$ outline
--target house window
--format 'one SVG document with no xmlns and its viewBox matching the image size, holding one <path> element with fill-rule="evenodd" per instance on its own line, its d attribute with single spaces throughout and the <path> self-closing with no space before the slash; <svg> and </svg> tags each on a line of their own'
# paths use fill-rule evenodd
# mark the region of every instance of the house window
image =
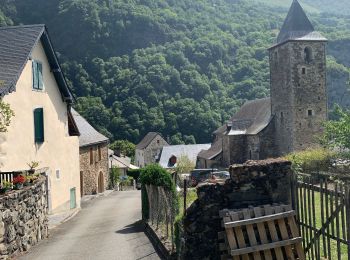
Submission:
<svg viewBox="0 0 350 260">
<path fill-rule="evenodd" d="M 169 158 L 168 165 L 168 167 L 174 167 L 177 162 L 177 157 L 173 155 L 173 156 Z"/>
<path fill-rule="evenodd" d="M 306 73 L 306 68 L 302 68 L 302 74 L 305 75 Z"/>
<path fill-rule="evenodd" d="M 313 110 L 309 109 L 308 111 L 308 115 L 309 117 L 314 115 Z"/>
<path fill-rule="evenodd" d="M 44 125 L 43 112 L 43 108 L 36 108 L 34 111 L 34 132 L 35 142 L 38 143 L 43 143 L 44 141 Z"/>
<path fill-rule="evenodd" d="M 32 64 L 33 78 L 33 89 L 38 90 L 43 90 L 43 84 L 42 63 L 38 61 L 34 60 L 33 60 Z"/>
<path fill-rule="evenodd" d="M 94 163 L 93 154 L 93 149 L 91 146 L 90 151 L 90 164 L 93 164 Z"/>
<path fill-rule="evenodd" d="M 157 140 L 157 144 L 161 143 L 160 142 L 160 140 Z"/>
<path fill-rule="evenodd" d="M 98 146 L 98 160 L 101 161 L 102 159 L 102 155 L 101 148 L 102 147 Z"/>
<path fill-rule="evenodd" d="M 60 170 L 56 170 L 56 179 L 60 179 Z"/>
</svg>

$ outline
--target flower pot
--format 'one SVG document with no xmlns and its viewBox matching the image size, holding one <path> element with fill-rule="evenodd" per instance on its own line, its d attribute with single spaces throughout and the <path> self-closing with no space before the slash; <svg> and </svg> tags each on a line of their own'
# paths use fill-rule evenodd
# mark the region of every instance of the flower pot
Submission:
<svg viewBox="0 0 350 260">
<path fill-rule="evenodd" d="M 15 184 L 15 189 L 18 190 L 23 188 L 23 183 L 19 183 Z"/>
<path fill-rule="evenodd" d="M 31 169 L 27 171 L 29 172 L 28 173 L 31 175 L 33 175 L 35 173 L 35 169 Z"/>
</svg>

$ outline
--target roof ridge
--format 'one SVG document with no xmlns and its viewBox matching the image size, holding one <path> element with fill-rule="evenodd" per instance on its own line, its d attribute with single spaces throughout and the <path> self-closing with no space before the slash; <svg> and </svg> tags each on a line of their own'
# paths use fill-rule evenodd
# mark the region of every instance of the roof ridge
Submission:
<svg viewBox="0 0 350 260">
<path fill-rule="evenodd" d="M 33 24 L 29 25 L 24 25 L 8 26 L 10 25 L 6 26 L 0 26 L 0 30 L 16 29 L 21 28 L 25 28 L 40 27 L 46 27 L 46 25 L 44 24 Z"/>
</svg>

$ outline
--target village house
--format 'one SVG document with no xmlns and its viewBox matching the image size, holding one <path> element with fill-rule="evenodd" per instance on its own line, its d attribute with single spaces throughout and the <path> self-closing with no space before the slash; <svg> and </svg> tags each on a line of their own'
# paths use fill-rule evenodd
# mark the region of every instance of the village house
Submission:
<svg viewBox="0 0 350 260">
<path fill-rule="evenodd" d="M 179 160 L 183 157 L 187 157 L 193 164 L 195 166 L 197 162 L 197 157 L 199 153 L 203 150 L 205 150 L 209 149 L 211 145 L 209 144 L 192 144 L 190 145 L 172 145 L 163 147 L 161 153 L 159 162 L 160 166 L 161 166 L 166 169 L 172 169 L 176 167 Z"/>
<path fill-rule="evenodd" d="M 7 172 L 28 170 L 28 163 L 34 161 L 39 163 L 41 170 L 48 176 L 48 206 L 50 213 L 63 212 L 80 206 L 79 146 L 78 131 L 71 113 L 71 106 L 73 102 L 73 98 L 61 69 L 46 28 L 44 25 L 31 25 L 27 26 L 0 27 L 0 95 L 3 101 L 9 104 L 15 115 L 12 120 L 7 132 L 0 134 L 0 172 Z"/>
<path fill-rule="evenodd" d="M 113 150 L 109 149 L 109 168 L 110 170 L 115 167 L 115 168 L 119 169 L 121 176 L 127 176 L 127 172 L 130 170 L 135 170 L 140 168 L 132 164 L 131 163 L 131 158 L 119 153 L 116 154 Z"/>
<path fill-rule="evenodd" d="M 156 163 L 159 159 L 160 153 L 163 147 L 169 145 L 167 141 L 160 134 L 156 132 L 149 132 L 141 141 L 141 142 L 136 145 L 135 157 L 135 161 L 136 165 L 137 166 L 141 168 L 144 167 L 149 164 Z"/>
<path fill-rule="evenodd" d="M 80 187 L 82 196 L 100 193 L 104 192 L 108 186 L 109 182 L 109 175 L 108 158 L 109 160 L 108 149 L 109 139 L 96 130 L 76 111 L 72 108 L 72 114 L 80 133 L 79 139 L 80 169 Z"/>
<path fill-rule="evenodd" d="M 293 152 L 317 146 L 318 142 L 317 138 L 322 132 L 322 124 L 328 117 L 326 82 L 326 47 L 327 39 L 315 30 L 299 3 L 295 0 L 292 5 L 287 17 L 277 38 L 277 43 L 269 49 L 270 69 L 270 97 L 246 102 L 238 112 L 230 119 L 228 123 L 220 128 L 214 133 L 215 141 L 210 149 L 201 153 L 198 159 L 202 165 L 220 164 L 226 166 L 236 163 L 241 163 L 251 159 L 258 160 L 281 156 Z"/>
</svg>

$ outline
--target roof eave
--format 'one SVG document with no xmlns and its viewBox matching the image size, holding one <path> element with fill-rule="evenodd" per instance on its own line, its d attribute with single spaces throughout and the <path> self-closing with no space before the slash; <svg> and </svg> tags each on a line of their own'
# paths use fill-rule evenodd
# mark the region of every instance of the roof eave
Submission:
<svg viewBox="0 0 350 260">
<path fill-rule="evenodd" d="M 95 145 L 101 144 L 103 143 L 104 145 L 104 143 L 108 144 L 109 143 L 109 139 L 106 140 L 97 142 L 96 142 L 80 145 L 79 146 L 80 148 L 84 148 Z"/>
<path fill-rule="evenodd" d="M 289 39 L 276 44 L 268 48 L 268 50 L 271 50 L 277 47 L 285 44 L 289 42 L 302 42 L 300 41 L 305 42 L 328 42 L 328 39 L 324 38 L 326 39 L 313 39 L 315 40 L 309 39 Z"/>
</svg>

